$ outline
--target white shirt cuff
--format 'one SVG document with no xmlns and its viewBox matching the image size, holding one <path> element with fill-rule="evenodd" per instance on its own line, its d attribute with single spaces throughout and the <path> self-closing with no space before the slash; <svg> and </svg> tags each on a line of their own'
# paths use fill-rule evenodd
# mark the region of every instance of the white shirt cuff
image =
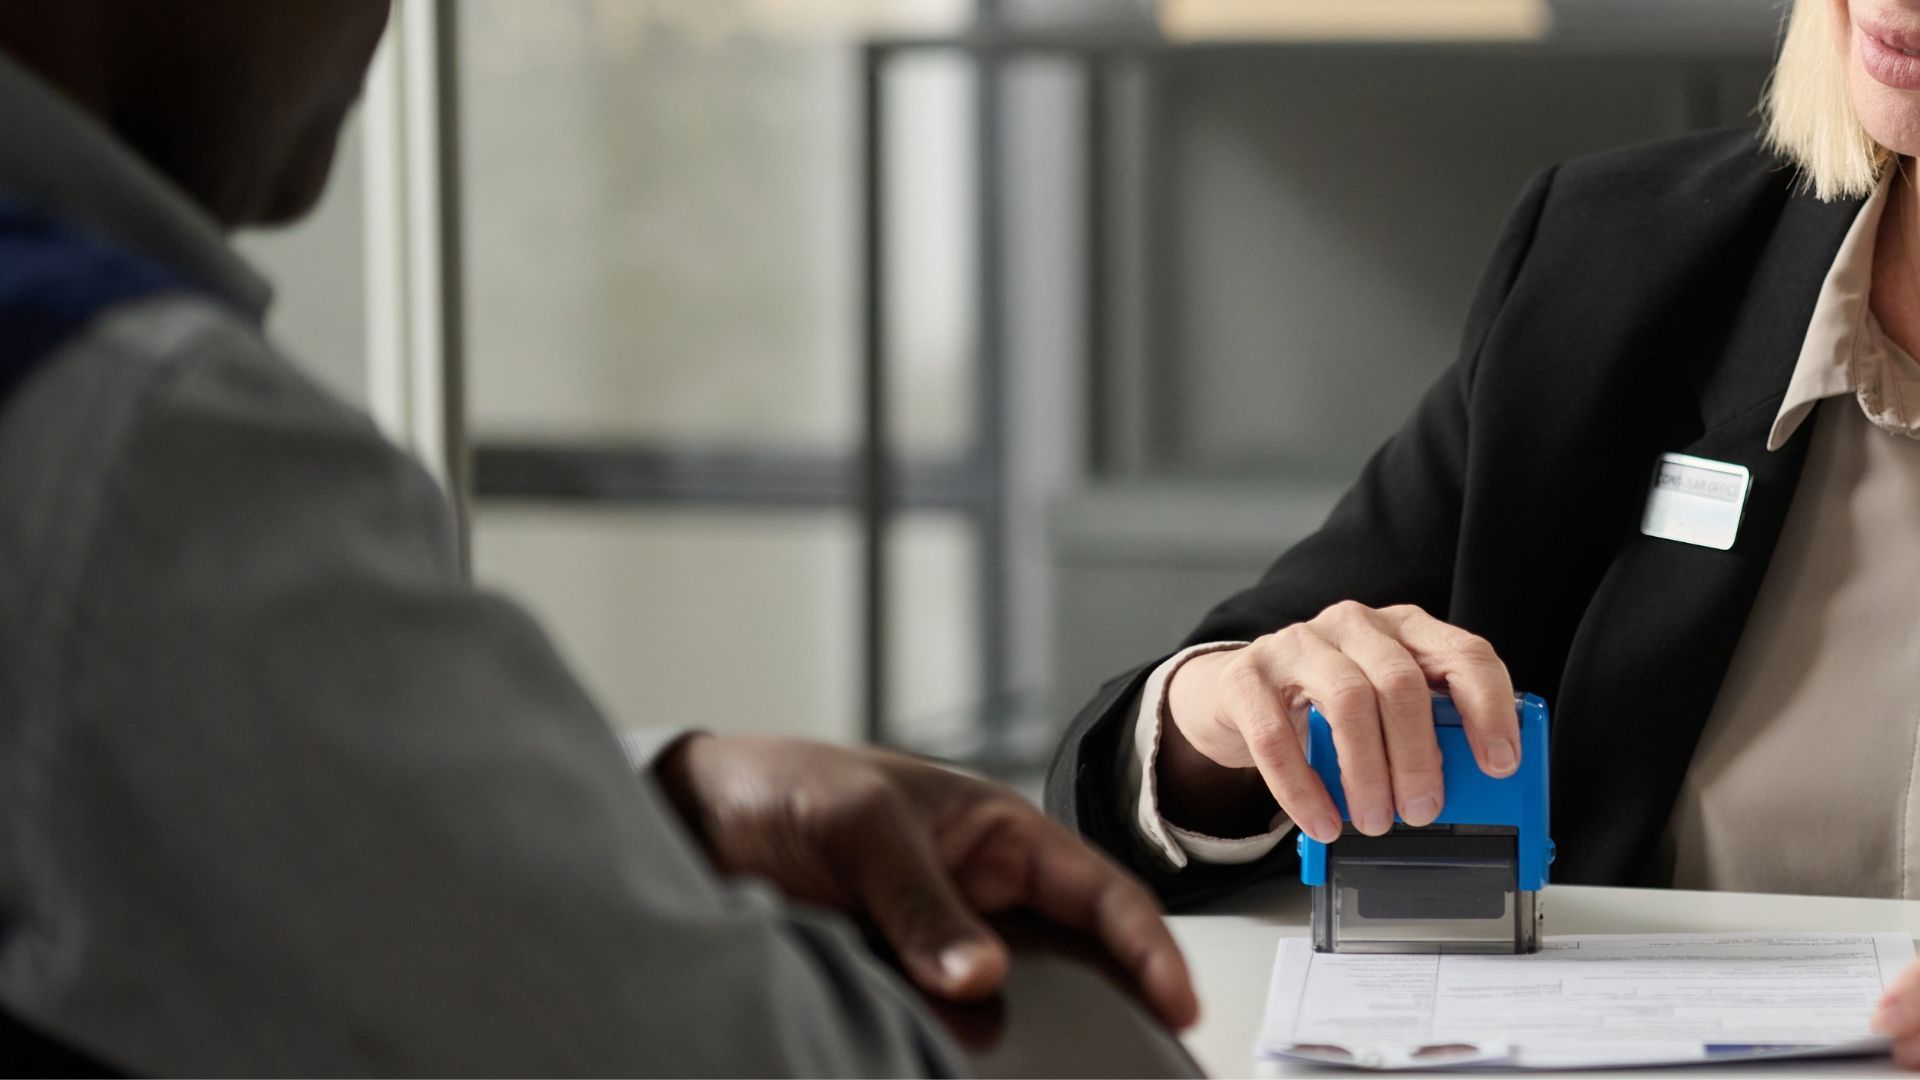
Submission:
<svg viewBox="0 0 1920 1080">
<path fill-rule="evenodd" d="M 1284 814 L 1276 813 L 1267 832 L 1253 836 L 1236 838 L 1213 837 L 1178 827 L 1160 815 L 1157 793 L 1156 763 L 1163 725 L 1169 722 L 1168 695 L 1173 674 L 1193 656 L 1243 647 L 1245 642 L 1215 642 L 1190 646 L 1159 665 L 1144 683 L 1131 753 L 1126 762 L 1127 788 L 1137 796 L 1133 821 L 1139 834 L 1168 867 L 1183 870 L 1192 859 L 1215 864 L 1241 864 L 1255 861 L 1273 850 L 1293 827 Z"/>
</svg>

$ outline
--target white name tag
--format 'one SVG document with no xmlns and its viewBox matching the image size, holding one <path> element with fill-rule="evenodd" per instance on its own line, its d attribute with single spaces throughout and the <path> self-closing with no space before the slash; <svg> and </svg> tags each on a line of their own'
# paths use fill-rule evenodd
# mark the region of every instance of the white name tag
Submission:
<svg viewBox="0 0 1920 1080">
<path fill-rule="evenodd" d="M 1644 535 L 1723 550 L 1733 547 L 1750 485 L 1750 471 L 1742 466 L 1673 453 L 1663 455 L 1656 468 L 1643 515 L 1641 530 Z"/>
</svg>

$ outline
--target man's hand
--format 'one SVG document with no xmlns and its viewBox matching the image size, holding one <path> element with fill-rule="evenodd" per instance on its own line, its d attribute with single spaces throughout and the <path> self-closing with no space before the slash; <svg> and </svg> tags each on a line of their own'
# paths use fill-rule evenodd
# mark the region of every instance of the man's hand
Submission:
<svg viewBox="0 0 1920 1080">
<path fill-rule="evenodd" d="M 928 992 L 956 1001 L 988 997 L 1002 985 L 1010 961 L 1005 946 L 979 916 L 1021 907 L 1101 941 L 1168 1025 L 1181 1029 L 1196 1020 L 1198 1007 L 1186 966 L 1150 892 L 1007 788 L 896 753 L 870 749 L 845 749 L 799 740 L 694 736 L 674 746 L 656 767 L 667 792 L 723 874 L 763 877 L 788 895 L 868 918 L 896 951 L 911 979 Z"/>
<path fill-rule="evenodd" d="M 1409 605 L 1377 609 L 1346 601 L 1240 649 L 1196 655 L 1177 670 L 1168 689 L 1173 731 L 1165 733 L 1158 772 L 1162 811 L 1171 821 L 1215 835 L 1237 835 L 1264 827 L 1275 802 L 1304 833 L 1327 842 L 1340 835 L 1342 818 L 1305 756 L 1308 705 L 1318 705 L 1331 727 L 1351 820 L 1362 834 L 1381 835 L 1392 827 L 1395 815 L 1415 827 L 1432 823 L 1444 804 L 1442 769 L 1430 703 L 1433 686 L 1449 690 L 1482 771 L 1495 778 L 1511 775 L 1520 764 L 1518 719 L 1510 675 L 1487 641 Z"/>
</svg>

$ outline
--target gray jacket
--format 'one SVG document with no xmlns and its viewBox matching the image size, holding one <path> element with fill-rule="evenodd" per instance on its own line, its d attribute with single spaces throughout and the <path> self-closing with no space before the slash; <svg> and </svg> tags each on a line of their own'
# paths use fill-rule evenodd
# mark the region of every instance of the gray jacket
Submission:
<svg viewBox="0 0 1920 1080">
<path fill-rule="evenodd" d="M 911 1073 L 954 1069 L 957 1059 L 897 979 L 871 959 L 845 920 L 718 881 L 644 771 L 634 773 L 609 728 L 539 629 L 516 605 L 462 583 L 442 492 L 362 416 L 312 385 L 250 327 L 268 291 L 192 205 L 109 135 L 23 70 L 0 60 L 0 192 L 79 224 L 203 283 L 217 299 L 170 296 L 123 305 L 63 344 L 0 410 L 0 1005 L 26 1022 L 126 1070 L 194 1074 Z"/>
</svg>

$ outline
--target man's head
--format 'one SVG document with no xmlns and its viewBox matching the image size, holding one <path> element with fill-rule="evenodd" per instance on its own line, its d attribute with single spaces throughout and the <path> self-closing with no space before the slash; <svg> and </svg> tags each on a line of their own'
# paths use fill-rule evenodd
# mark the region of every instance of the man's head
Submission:
<svg viewBox="0 0 1920 1080">
<path fill-rule="evenodd" d="M 388 16 L 390 0 L 62 0 L 0 5 L 0 48 L 66 92 L 229 227 L 288 222 L 311 210 L 325 188 L 341 124 L 355 99 Z"/>
</svg>

